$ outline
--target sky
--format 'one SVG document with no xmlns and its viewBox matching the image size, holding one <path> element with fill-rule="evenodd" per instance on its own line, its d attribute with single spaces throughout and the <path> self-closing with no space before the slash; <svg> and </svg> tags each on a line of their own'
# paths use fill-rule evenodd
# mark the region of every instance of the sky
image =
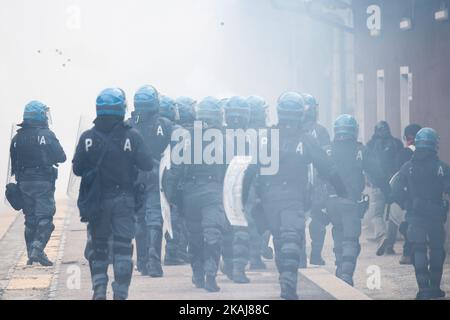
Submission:
<svg viewBox="0 0 450 320">
<path fill-rule="evenodd" d="M 73 151 L 75 147 L 80 116 L 84 115 L 86 128 L 95 117 L 95 98 L 104 87 L 119 86 L 126 91 L 131 108 L 133 93 L 144 84 L 154 85 L 161 93 L 174 97 L 188 95 L 198 99 L 211 95 L 219 97 L 257 94 L 267 99 L 272 106 L 281 92 L 293 89 L 302 89 L 320 97 L 324 95 L 323 80 L 330 77 L 331 61 L 327 55 L 330 45 L 330 30 L 295 14 L 273 9 L 270 0 L 21 0 L 2 0 L 0 15 L 0 132 L 0 179 L 5 182 L 12 123 L 20 123 L 25 104 L 32 100 L 41 100 L 51 108 L 53 122 L 51 127 L 59 138 L 70 160 L 61 167 L 57 188 L 59 197 L 65 193 Z M 3 194 L 3 183 L 0 188 Z"/>
</svg>

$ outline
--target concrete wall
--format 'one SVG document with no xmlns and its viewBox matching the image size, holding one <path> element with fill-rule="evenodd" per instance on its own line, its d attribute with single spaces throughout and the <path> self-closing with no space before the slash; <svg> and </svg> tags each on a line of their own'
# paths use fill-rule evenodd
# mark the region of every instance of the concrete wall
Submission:
<svg viewBox="0 0 450 320">
<path fill-rule="evenodd" d="M 440 157 L 450 163 L 450 21 L 435 21 L 434 13 L 440 9 L 442 4 L 450 7 L 450 0 L 358 0 L 353 2 L 353 9 L 355 29 L 355 73 L 364 78 L 364 94 L 362 106 L 356 113 L 364 114 L 363 122 L 365 138 L 369 138 L 377 121 L 377 104 L 380 96 L 377 92 L 377 70 L 384 70 L 386 119 L 391 125 L 394 134 L 399 138 L 403 129 L 401 111 L 401 101 L 400 68 L 407 66 L 408 72 L 412 74 L 412 99 L 410 103 L 410 121 L 435 128 L 441 136 Z M 368 15 L 367 8 L 371 5 L 378 5 L 381 10 L 381 29 L 378 36 L 371 36 L 367 23 Z M 412 28 L 406 31 L 400 30 L 400 22 L 404 17 L 412 20 Z M 403 119 L 403 123 L 408 123 L 407 119 Z"/>
</svg>

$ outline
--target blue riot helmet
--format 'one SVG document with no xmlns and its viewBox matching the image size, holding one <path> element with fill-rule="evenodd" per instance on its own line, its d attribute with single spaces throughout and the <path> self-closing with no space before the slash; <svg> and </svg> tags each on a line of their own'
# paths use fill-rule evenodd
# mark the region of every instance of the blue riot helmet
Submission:
<svg viewBox="0 0 450 320">
<path fill-rule="evenodd" d="M 117 88 L 107 88 L 100 93 L 97 98 L 96 102 L 96 106 L 97 116 L 121 116 L 121 117 L 125 116 L 126 110 L 126 99 L 122 90 Z"/>
<path fill-rule="evenodd" d="M 266 126 L 266 113 L 268 105 L 267 105 L 266 101 L 262 98 L 254 95 L 247 98 L 247 103 L 249 104 L 250 110 L 250 126 L 255 128 L 264 127 Z"/>
<path fill-rule="evenodd" d="M 124 102 L 125 106 L 125 111 L 129 110 L 128 109 L 128 102 L 125 91 L 123 89 L 119 88 L 118 88 L 122 93 L 124 98 L 125 104 Z"/>
<path fill-rule="evenodd" d="M 205 97 L 196 107 L 196 119 L 205 122 L 208 126 L 215 127 L 222 127 L 223 123 L 223 114 L 222 109 L 220 104 L 220 100 L 213 97 Z"/>
<path fill-rule="evenodd" d="M 295 123 L 299 124 L 303 121 L 304 115 L 305 105 L 304 101 L 302 97 L 299 93 L 295 92 L 286 92 L 280 96 L 278 100 L 277 107 L 278 117 L 279 123 Z"/>
<path fill-rule="evenodd" d="M 224 105 L 225 120 L 228 127 L 233 128 L 247 128 L 250 118 L 250 107 L 246 100 L 242 97 L 234 96 L 226 101 Z"/>
<path fill-rule="evenodd" d="M 177 108 L 175 100 L 167 96 L 161 96 L 160 101 L 160 106 L 159 111 L 161 116 L 165 117 L 173 122 L 179 120 Z"/>
<path fill-rule="evenodd" d="M 30 102 L 26 105 L 24 109 L 23 120 L 26 121 L 30 121 L 47 122 L 49 119 L 49 109 L 46 105 L 39 101 L 34 100 Z"/>
<path fill-rule="evenodd" d="M 305 102 L 305 112 L 304 121 L 307 122 L 316 122 L 318 117 L 318 104 L 316 100 L 312 95 L 308 94 L 302 94 L 302 96 Z"/>
<path fill-rule="evenodd" d="M 160 105 L 159 94 L 157 90 L 153 86 L 145 85 L 136 92 L 134 96 L 134 103 L 135 111 L 139 113 L 148 113 L 153 114 L 159 112 Z"/>
<path fill-rule="evenodd" d="M 430 128 L 422 128 L 416 135 L 415 139 L 415 143 L 416 149 L 427 149 L 437 151 L 439 147 L 439 141 L 440 139 L 437 133 L 434 129 Z"/>
<path fill-rule="evenodd" d="M 375 136 L 382 138 L 387 138 L 391 136 L 391 133 L 389 124 L 385 121 L 379 121 L 375 126 L 374 132 Z"/>
<path fill-rule="evenodd" d="M 340 116 L 335 120 L 334 125 L 334 130 L 335 140 L 357 140 L 359 130 L 359 126 L 356 120 L 353 116 L 346 114 Z"/>
<path fill-rule="evenodd" d="M 185 124 L 190 123 L 194 121 L 194 110 L 196 103 L 196 101 L 189 97 L 187 97 L 181 96 L 183 97 L 179 97 L 176 101 L 176 105 L 178 110 L 179 116 L 179 120 L 180 124 Z"/>
</svg>

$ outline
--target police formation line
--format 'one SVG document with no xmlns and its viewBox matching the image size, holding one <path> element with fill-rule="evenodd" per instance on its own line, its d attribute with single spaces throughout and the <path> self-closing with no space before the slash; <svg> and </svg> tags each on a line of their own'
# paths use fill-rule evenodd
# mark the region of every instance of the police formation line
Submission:
<svg viewBox="0 0 450 320">
<path fill-rule="evenodd" d="M 93 299 L 106 299 L 109 265 L 113 264 L 114 278 L 112 285 L 114 299 L 127 299 L 133 271 L 133 239 L 135 239 L 137 255 L 136 268 L 143 276 L 163 277 L 161 256 L 163 237 L 167 238 L 164 265 L 190 264 L 192 268 L 192 284 L 213 293 L 221 290 L 215 279 L 219 269 L 235 283 L 248 283 L 247 267 L 254 270 L 267 268 L 262 258 L 275 259 L 283 299 L 297 299 L 298 268 L 306 268 L 305 232 L 306 222 L 310 216 L 311 252 L 309 262 L 316 265 L 325 265 L 322 254 L 327 225 L 331 223 L 337 276 L 351 286 L 360 249 L 361 222 L 369 205 L 369 196 L 362 194 L 367 185 L 371 186 L 370 212 L 374 230 L 373 241 L 380 243 L 376 255 L 392 254 L 398 227 L 405 240 L 401 263 L 414 265 L 418 288 L 417 299 L 428 299 L 446 296 L 440 287 L 445 257 L 444 244 L 445 234 L 444 229 L 448 208 L 443 195 L 450 192 L 450 168 L 438 158 L 438 134 L 432 129 L 410 124 L 405 130 L 406 147 L 391 135 L 387 122 L 378 122 L 373 136 L 366 146 L 358 141 L 358 123 L 352 115 L 341 115 L 334 121 L 334 136 L 331 140 L 327 130 L 317 122 L 318 104 L 312 95 L 288 92 L 280 96 L 277 103 L 278 123 L 274 128 L 279 131 L 279 157 L 278 172 L 270 175 L 259 175 L 261 164 L 251 164 L 245 172 L 242 196 L 246 225 L 232 225 L 225 212 L 223 201 L 224 179 L 228 166 L 225 162 L 208 164 L 173 163 L 160 180 L 160 168 L 163 154 L 168 146 L 177 145 L 171 138 L 171 133 L 180 128 L 192 133 L 194 120 L 203 122 L 202 130 L 233 128 L 266 128 L 267 103 L 261 97 L 253 96 L 248 98 L 234 97 L 222 100 L 209 96 L 198 103 L 191 98 L 181 97 L 175 101 L 158 93 L 153 86 L 143 86 L 134 94 L 134 110 L 125 122 L 127 100 L 123 89 L 112 88 L 102 91 L 96 99 L 97 116 L 93 128 L 81 134 L 73 161 L 73 173 L 81 178 L 78 206 L 82 221 L 87 222 L 88 238 L 85 253 L 91 272 Z M 54 228 L 52 220 L 56 210 L 54 196 L 58 164 L 66 162 L 66 156 L 58 140 L 48 125 L 47 107 L 41 102 L 33 101 L 26 105 L 23 120 L 11 144 L 12 175 L 18 183 L 7 185 L 7 198 L 16 210 L 23 210 L 25 217 L 25 240 L 30 264 L 52 265 L 44 250 Z M 163 234 L 162 198 L 170 204 L 172 235 Z M 184 141 L 187 157 L 194 157 L 196 144 Z M 273 239 L 274 253 L 268 244 L 271 235 Z M 384 214 L 386 207 L 390 208 L 387 222 Z"/>
</svg>

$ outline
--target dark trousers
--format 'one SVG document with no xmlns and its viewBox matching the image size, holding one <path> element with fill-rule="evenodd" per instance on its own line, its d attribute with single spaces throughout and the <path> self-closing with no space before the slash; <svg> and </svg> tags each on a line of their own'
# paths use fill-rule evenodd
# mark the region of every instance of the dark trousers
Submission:
<svg viewBox="0 0 450 320">
<path fill-rule="evenodd" d="M 19 184 L 24 203 L 23 211 L 25 219 L 25 229 L 24 234 L 28 255 L 30 255 L 32 249 L 35 248 L 41 251 L 44 250 L 49 240 L 54 229 L 53 219 L 56 209 L 54 195 L 54 183 L 49 181 L 21 181 Z"/>
<path fill-rule="evenodd" d="M 114 193 L 105 194 L 102 203 L 102 211 L 96 220 L 89 223 L 89 227 L 92 239 L 92 253 L 89 261 L 93 288 L 99 285 L 107 285 L 108 281 L 108 277 L 107 272 L 109 263 L 110 247 L 107 241 L 112 237 L 112 250 L 114 274 L 114 281 L 112 285 L 115 296 L 126 299 L 128 296 L 128 290 L 131 280 L 133 268 L 132 256 L 133 254 L 133 248 L 132 241 L 135 235 L 135 202 L 134 195 L 131 193 L 118 192 Z"/>
<path fill-rule="evenodd" d="M 445 260 L 446 254 L 444 247 L 446 236 L 444 226 L 445 222 L 443 216 L 429 215 L 423 215 L 423 216 L 407 214 L 406 219 L 408 224 L 407 235 L 412 247 L 412 261 L 414 266 L 417 283 L 420 291 L 431 289 L 439 289 L 441 282 L 443 270 L 443 265 Z"/>
</svg>

